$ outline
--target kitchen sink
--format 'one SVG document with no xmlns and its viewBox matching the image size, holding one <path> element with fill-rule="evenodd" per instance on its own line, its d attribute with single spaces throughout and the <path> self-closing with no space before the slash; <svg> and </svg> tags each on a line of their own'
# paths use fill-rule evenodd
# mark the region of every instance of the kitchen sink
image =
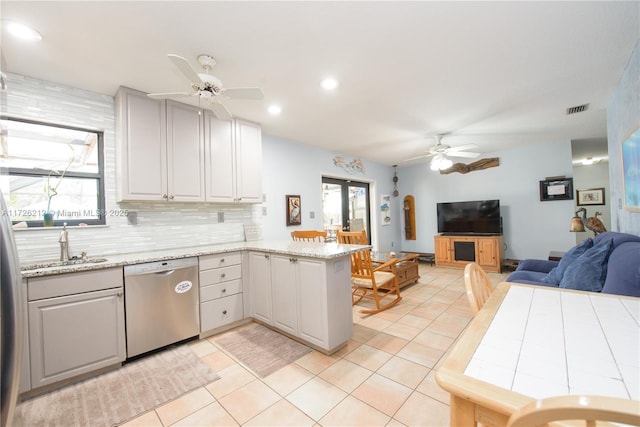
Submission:
<svg viewBox="0 0 640 427">
<path fill-rule="evenodd" d="M 101 263 L 107 261 L 107 258 L 100 258 L 97 257 L 93 258 L 79 258 L 71 259 L 67 261 L 59 261 L 41 262 L 21 265 L 21 271 L 25 271 L 38 269 L 45 268 L 57 267 L 71 265 L 84 264 Z"/>
</svg>

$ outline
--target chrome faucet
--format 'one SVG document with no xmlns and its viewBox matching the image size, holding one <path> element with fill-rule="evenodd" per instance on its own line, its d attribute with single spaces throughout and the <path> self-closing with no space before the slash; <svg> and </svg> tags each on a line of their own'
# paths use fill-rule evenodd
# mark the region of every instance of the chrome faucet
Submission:
<svg viewBox="0 0 640 427">
<path fill-rule="evenodd" d="M 61 261 L 65 262 L 69 260 L 68 236 L 68 232 L 66 229 L 67 222 L 63 223 L 63 229 L 60 234 L 59 240 L 60 246 L 60 261 Z"/>
</svg>

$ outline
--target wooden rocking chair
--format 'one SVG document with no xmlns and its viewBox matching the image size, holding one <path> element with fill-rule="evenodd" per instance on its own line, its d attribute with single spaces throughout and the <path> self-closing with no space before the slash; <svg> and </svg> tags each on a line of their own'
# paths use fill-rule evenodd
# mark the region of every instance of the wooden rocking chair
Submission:
<svg viewBox="0 0 640 427">
<path fill-rule="evenodd" d="M 402 300 L 398 284 L 395 264 L 397 260 L 393 258 L 384 263 L 374 267 L 371 257 L 371 249 L 351 253 L 352 306 L 364 298 L 375 301 L 375 309 L 363 309 L 359 311 L 364 314 L 374 314 L 390 308 Z M 338 231 L 337 237 L 340 244 L 368 245 L 366 230 L 356 232 L 346 232 Z M 383 305 L 383 300 L 389 297 L 394 298 Z"/>
</svg>

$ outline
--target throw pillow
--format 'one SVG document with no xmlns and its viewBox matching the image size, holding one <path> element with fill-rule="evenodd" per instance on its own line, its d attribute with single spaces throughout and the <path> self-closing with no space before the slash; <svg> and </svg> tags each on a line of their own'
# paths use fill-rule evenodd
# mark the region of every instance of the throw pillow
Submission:
<svg viewBox="0 0 640 427">
<path fill-rule="evenodd" d="M 568 266 L 560 283 L 560 288 L 599 292 L 601 291 L 606 277 L 606 269 L 608 257 L 612 248 L 612 241 L 608 240 L 595 245 Z"/>
<path fill-rule="evenodd" d="M 557 286 L 559 285 L 568 266 L 572 264 L 575 260 L 593 246 L 593 238 L 588 238 L 567 251 L 560 260 L 557 266 L 550 271 L 542 280 L 546 283 Z"/>
</svg>

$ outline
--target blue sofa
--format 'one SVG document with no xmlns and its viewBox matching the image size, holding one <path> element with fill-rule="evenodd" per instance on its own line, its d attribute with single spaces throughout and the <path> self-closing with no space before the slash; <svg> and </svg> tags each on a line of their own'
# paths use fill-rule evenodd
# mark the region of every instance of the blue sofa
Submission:
<svg viewBox="0 0 640 427">
<path fill-rule="evenodd" d="M 507 277 L 506 281 L 546 286 L 592 291 L 605 293 L 640 297 L 640 236 L 625 233 L 611 232 L 604 232 L 591 239 L 586 240 L 567 251 L 560 261 L 554 261 L 535 259 L 525 259 L 520 262 L 516 270 Z"/>
</svg>

